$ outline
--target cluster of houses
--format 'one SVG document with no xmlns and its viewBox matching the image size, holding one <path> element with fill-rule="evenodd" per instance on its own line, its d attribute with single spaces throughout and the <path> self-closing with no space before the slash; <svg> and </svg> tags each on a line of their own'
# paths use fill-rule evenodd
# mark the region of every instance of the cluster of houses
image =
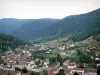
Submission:
<svg viewBox="0 0 100 75">
<path fill-rule="evenodd" d="M 73 44 L 68 45 L 62 44 L 64 45 L 57 46 L 58 49 L 63 50 L 75 47 L 75 45 Z"/>
<path fill-rule="evenodd" d="M 62 66 L 53 65 L 49 65 L 49 59 L 46 58 L 45 60 L 42 60 L 38 58 L 34 59 L 31 58 L 30 55 L 31 57 L 31 52 L 26 50 L 23 50 L 17 54 L 13 53 L 15 52 L 9 51 L 2 55 L 5 55 L 3 56 L 2 57 L 4 61 L 5 63 L 6 61 L 6 66 L 8 67 L 3 67 L 1 64 L 0 70 L 2 74 L 6 72 L 6 73 L 8 72 L 12 75 L 20 75 L 20 72 L 15 71 L 14 68 L 17 67 L 22 69 L 22 68 L 26 67 L 28 70 L 29 71 L 40 72 L 40 73 L 44 71 L 44 70 L 48 70 L 47 71 L 49 75 L 54 75 L 59 72 L 60 69 L 64 69 L 65 74 L 68 75 L 72 75 L 76 72 L 80 75 L 96 75 L 97 73 L 96 74 L 96 69 L 83 68 L 79 68 L 75 62 L 65 61 Z M 36 62 L 40 62 L 39 63 L 37 66 Z"/>
<path fill-rule="evenodd" d="M 75 45 L 74 44 L 66 45 L 65 44 L 57 46 L 53 46 L 41 45 L 36 45 L 38 44 L 34 45 L 34 47 L 31 47 L 28 49 L 32 51 L 37 50 L 47 50 L 54 49 L 58 49 L 63 50 L 75 47 Z"/>
<path fill-rule="evenodd" d="M 75 63 L 77 62 L 72 62 L 67 60 L 64 62 L 62 66 L 57 65 L 59 64 L 55 65 L 49 65 L 50 62 L 48 58 L 46 58 L 43 60 L 42 60 L 38 58 L 33 58 L 32 56 L 32 52 L 30 51 L 39 50 L 47 50 L 47 53 L 52 51 L 55 47 L 48 47 L 50 46 L 40 45 L 35 45 L 35 46 L 28 49 L 29 50 L 24 49 L 16 53 L 16 52 L 11 51 L 3 52 L 5 53 L 1 54 L 1 58 L 4 60 L 5 64 L 1 64 L 0 67 L 0 75 L 4 75 L 4 73 L 8 73 L 9 71 L 10 75 L 20 75 L 20 72 L 16 71 L 15 70 L 16 67 L 23 69 L 24 67 L 28 69 L 28 71 L 40 72 L 40 73 L 44 71 L 44 70 L 48 70 L 47 71 L 49 75 L 54 75 L 59 72 L 60 69 L 63 69 L 66 75 L 72 75 L 76 72 L 80 75 L 97 75 L 97 70 L 95 69 L 88 68 L 79 68 L 78 64 Z M 76 46 L 72 44 L 69 46 L 64 46 L 66 45 L 58 46 L 55 48 L 59 49 L 64 50 L 67 48 L 67 49 Z M 87 65 L 85 62 L 84 65 L 86 67 Z M 100 59 L 95 59 L 98 60 Z"/>
<path fill-rule="evenodd" d="M 29 47 L 29 50 L 33 51 L 36 50 L 47 50 L 56 48 L 56 47 L 44 45 L 36 45 L 38 44 L 34 45 L 33 47 Z"/>
</svg>

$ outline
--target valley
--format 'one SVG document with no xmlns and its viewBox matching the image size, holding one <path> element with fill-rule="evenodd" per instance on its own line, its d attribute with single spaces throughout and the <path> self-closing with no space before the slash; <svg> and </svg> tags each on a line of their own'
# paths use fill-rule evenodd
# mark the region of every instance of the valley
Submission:
<svg viewBox="0 0 100 75">
<path fill-rule="evenodd" d="M 100 71 L 100 9 L 98 9 L 87 13 L 78 15 L 74 15 L 68 16 L 62 19 L 52 19 L 48 18 L 36 19 L 0 19 L 0 75 L 97 75 Z"/>
</svg>

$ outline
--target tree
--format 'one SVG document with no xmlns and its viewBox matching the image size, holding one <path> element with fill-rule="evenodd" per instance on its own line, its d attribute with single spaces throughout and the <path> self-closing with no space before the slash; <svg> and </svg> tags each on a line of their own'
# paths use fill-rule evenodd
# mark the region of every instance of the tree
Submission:
<svg viewBox="0 0 100 75">
<path fill-rule="evenodd" d="M 57 56 L 57 61 L 60 62 L 62 61 L 62 59 L 59 53 Z"/>
<path fill-rule="evenodd" d="M 95 62 L 96 56 L 96 50 L 98 50 L 94 47 L 88 49 L 91 51 L 87 54 L 91 56 L 92 63 L 92 67 L 96 68 L 94 67 L 96 67 L 95 63 L 96 65 L 96 60 Z"/>
<path fill-rule="evenodd" d="M 15 67 L 15 71 L 21 71 L 21 69 L 17 67 Z"/>
<path fill-rule="evenodd" d="M 90 53 L 89 53 L 92 57 L 92 63 L 95 64 L 96 53 L 96 49 L 94 48 L 90 48 Z"/>
<path fill-rule="evenodd" d="M 20 61 L 16 60 L 16 64 L 19 64 L 19 62 Z"/>
<path fill-rule="evenodd" d="M 8 49 L 12 49 L 12 50 L 21 45 L 25 45 L 26 43 L 26 42 L 19 39 L 11 35 L 7 34 L 0 34 L 0 50 L 5 51 L 10 50 Z"/>
<path fill-rule="evenodd" d="M 67 75 L 65 74 L 63 69 L 60 69 L 58 75 Z"/>
<path fill-rule="evenodd" d="M 22 69 L 22 73 L 27 73 L 28 71 L 25 67 Z"/>
<path fill-rule="evenodd" d="M 43 73 L 43 75 L 48 75 L 48 71 L 46 70 L 44 70 Z"/>
<path fill-rule="evenodd" d="M 79 56 L 83 54 L 83 52 L 79 50 L 77 50 L 77 55 Z"/>
<path fill-rule="evenodd" d="M 37 72 L 31 71 L 30 75 L 41 75 Z"/>
<path fill-rule="evenodd" d="M 35 63 L 38 67 L 41 62 L 40 61 L 40 60 L 38 61 L 35 62 Z"/>
<path fill-rule="evenodd" d="M 97 71 L 97 75 L 100 75 L 100 66 L 98 66 Z"/>
<path fill-rule="evenodd" d="M 10 75 L 10 73 L 6 74 L 9 75 Z"/>
<path fill-rule="evenodd" d="M 4 65 L 7 65 L 6 61 L 5 63 L 4 61 Z"/>
<path fill-rule="evenodd" d="M 60 62 L 60 66 L 64 65 L 63 64 L 63 60 L 61 56 L 60 55 L 59 53 L 57 56 L 57 61 Z"/>
<path fill-rule="evenodd" d="M 74 74 L 75 75 L 79 75 L 76 71 Z"/>
<path fill-rule="evenodd" d="M 0 55 L 0 64 L 3 64 L 4 62 L 4 61 L 1 57 Z"/>
<path fill-rule="evenodd" d="M 51 57 L 50 59 L 49 57 L 50 63 L 51 64 L 55 64 L 56 62 L 56 58 L 55 57 Z"/>
<path fill-rule="evenodd" d="M 31 75 L 35 75 L 35 74 L 32 70 L 30 74 Z"/>
<path fill-rule="evenodd" d="M 90 63 L 91 61 L 91 57 L 88 55 L 83 54 L 83 56 L 82 54 L 79 58 L 80 63 Z"/>
</svg>

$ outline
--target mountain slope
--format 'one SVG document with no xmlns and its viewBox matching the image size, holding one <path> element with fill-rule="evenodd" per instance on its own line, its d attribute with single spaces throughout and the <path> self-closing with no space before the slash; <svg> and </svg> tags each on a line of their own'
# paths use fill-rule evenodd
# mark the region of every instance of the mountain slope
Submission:
<svg viewBox="0 0 100 75">
<path fill-rule="evenodd" d="M 100 16 L 100 9 L 96 9 L 98 10 L 95 10 L 91 12 L 83 14 L 77 15 L 72 15 L 64 18 L 58 21 L 54 22 L 51 23 L 51 22 L 47 25 L 48 22 L 44 24 L 43 23 L 45 22 L 39 22 L 37 23 L 32 22 L 28 22 L 25 26 L 24 24 L 25 27 L 23 27 L 16 31 L 16 33 L 13 33 L 17 36 L 21 38 L 27 39 L 31 40 L 29 39 L 36 39 L 41 37 L 42 38 L 55 38 L 63 36 L 72 35 L 72 38 L 70 38 L 76 41 L 83 40 L 92 35 L 93 35 L 94 31 L 92 31 L 96 29 L 93 28 L 95 28 L 99 30 L 96 23 Z M 98 31 L 95 31 L 95 33 L 96 32 Z M 39 26 L 38 24 L 38 23 L 39 23 Z M 99 24 L 98 25 L 99 27 Z"/>
<path fill-rule="evenodd" d="M 99 18 L 97 17 L 100 17 L 100 9 L 84 14 L 78 15 L 74 15 L 67 17 L 65 17 L 65 18 L 61 20 L 57 23 L 53 25 L 52 25 L 46 29 L 44 30 L 46 31 L 40 31 L 44 33 L 43 34 L 41 33 L 43 35 L 40 35 L 45 37 L 46 36 L 45 34 L 52 34 L 50 36 L 54 35 L 58 33 L 62 34 L 59 36 L 63 35 L 67 35 L 77 33 L 81 31 L 81 32 L 88 29 L 89 28 L 94 25 L 95 21 Z M 50 35 L 47 35 L 48 36 Z"/>
<path fill-rule="evenodd" d="M 42 38 L 49 37 L 49 39 L 51 39 L 50 37 L 55 38 L 63 36 L 72 35 L 72 38 L 69 38 L 75 41 L 78 41 L 83 40 L 89 37 L 98 33 L 99 35 L 100 33 L 100 22 L 99 24 L 100 20 L 100 9 L 96 9 L 98 10 L 95 10 L 91 12 L 85 14 L 75 15 L 70 16 L 66 17 L 58 22 L 52 25 L 44 30 L 41 31 L 41 35 L 39 32 L 38 35 L 44 37 Z"/>
<path fill-rule="evenodd" d="M 72 38 L 74 41 L 78 41 L 86 39 L 91 36 L 95 37 L 95 36 L 100 35 L 100 16 L 98 17 L 94 20 L 94 22 L 91 27 L 88 27 L 88 28 L 77 33 L 73 34 Z M 98 37 L 95 38 L 99 39 L 98 38 Z"/>
<path fill-rule="evenodd" d="M 3 18 L 5 19 L 0 19 L 0 33 L 10 33 L 15 30 L 21 27 L 21 26 L 27 21 L 23 19 L 19 19 L 9 18 Z"/>
<path fill-rule="evenodd" d="M 58 21 L 58 19 L 48 19 L 44 18 L 46 19 L 39 19 L 29 20 L 27 23 L 23 24 L 23 26 L 17 30 L 13 32 L 13 35 L 17 35 L 15 36 L 26 39 L 36 39 L 37 37 L 37 33 L 40 33 L 41 34 L 40 30 L 41 32 L 41 30 L 46 28 L 50 26 L 52 24 Z M 35 38 L 35 36 L 36 36 L 36 37 Z"/>
</svg>

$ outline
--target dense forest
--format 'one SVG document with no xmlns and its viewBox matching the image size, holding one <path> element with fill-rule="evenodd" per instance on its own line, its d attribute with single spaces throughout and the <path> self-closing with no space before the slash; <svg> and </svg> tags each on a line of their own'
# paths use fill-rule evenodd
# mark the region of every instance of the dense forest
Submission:
<svg viewBox="0 0 100 75">
<path fill-rule="evenodd" d="M 55 23 L 59 21 L 59 19 L 51 19 L 47 18 L 43 19 L 44 18 L 40 19 L 32 19 L 28 21 L 24 24 L 21 26 L 23 27 L 21 27 L 15 31 L 11 33 L 13 34 L 11 35 L 14 35 L 18 37 L 26 40 L 31 40 L 39 38 L 37 37 L 39 32 L 40 33 L 41 33 L 41 30 L 43 30 L 48 27 L 52 24 Z M 40 34 L 39 34 L 39 35 L 40 35 Z"/>
<path fill-rule="evenodd" d="M 99 27 L 100 29 L 100 9 L 96 9 L 98 10 L 95 10 L 91 12 L 83 14 L 78 15 L 74 15 L 68 16 L 58 21 L 54 22 L 53 21 L 50 25 L 50 22 L 48 26 L 47 23 L 44 21 L 38 24 L 39 23 L 29 22 L 26 24 L 25 25 L 23 29 L 23 27 L 21 28 L 17 31 L 16 31 L 15 35 L 21 38 L 29 40 L 39 39 L 39 40 L 43 39 L 44 40 L 50 40 L 65 36 L 72 35 L 72 37 L 68 38 L 74 40 L 74 41 L 78 41 L 83 40 L 93 35 L 99 34 L 100 30 Z"/>
<path fill-rule="evenodd" d="M 16 30 L 20 28 L 26 21 L 29 21 L 26 19 L 21 19 L 7 18 L 2 18 L 4 19 L 0 19 L 0 33 L 11 33 Z"/>
<path fill-rule="evenodd" d="M 78 15 L 74 15 L 68 16 L 62 19 L 51 19 L 47 18 L 37 19 L 0 19 L 0 33 L 8 33 L 22 39 L 26 40 L 45 41 L 56 39 L 62 37 L 66 37 L 70 35 L 71 35 L 71 37 L 67 37 L 71 40 L 76 41 L 80 41 L 86 39 L 91 36 L 95 37 L 94 38 L 94 39 L 98 39 L 99 40 L 98 38 L 100 33 L 100 9 L 98 9 L 87 13 Z"/>
<path fill-rule="evenodd" d="M 21 45 L 25 45 L 26 43 L 26 42 L 19 39 L 11 35 L 5 34 L 0 34 L 0 50 L 3 51 L 12 50 Z"/>
<path fill-rule="evenodd" d="M 72 40 L 77 41 L 83 40 L 89 38 L 87 37 L 93 36 L 95 40 L 100 41 L 100 17 L 98 18 L 97 18 L 91 27 L 87 28 L 87 29 L 74 34 L 73 33 Z"/>
</svg>

